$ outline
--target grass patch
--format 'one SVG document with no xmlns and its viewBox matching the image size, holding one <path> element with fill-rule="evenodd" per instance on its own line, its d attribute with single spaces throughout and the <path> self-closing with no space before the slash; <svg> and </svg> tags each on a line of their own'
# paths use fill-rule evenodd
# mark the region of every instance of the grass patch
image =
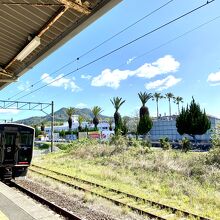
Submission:
<svg viewBox="0 0 220 220">
<path fill-rule="evenodd" d="M 179 151 L 167 150 L 169 151 L 156 150 L 148 148 L 146 142 L 143 148 L 141 141 L 137 141 L 120 139 L 112 141 L 114 143 L 100 143 L 96 141 L 84 140 L 65 145 L 64 149 L 56 153 L 52 153 L 41 157 L 35 158 L 33 162 L 51 169 L 101 184 L 109 187 L 114 188 L 134 194 L 138 196 L 144 197 L 182 209 L 186 210 L 193 213 L 215 219 L 220 219 L 220 170 L 218 165 L 210 162 L 208 153 L 195 152 L 183 153 Z"/>
</svg>

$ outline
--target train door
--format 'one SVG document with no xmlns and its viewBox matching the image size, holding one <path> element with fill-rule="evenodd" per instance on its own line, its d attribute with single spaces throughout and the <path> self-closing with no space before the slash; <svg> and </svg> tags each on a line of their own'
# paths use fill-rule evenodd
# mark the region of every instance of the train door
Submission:
<svg viewBox="0 0 220 220">
<path fill-rule="evenodd" d="M 3 147 L 4 151 L 3 164 L 14 164 L 15 162 L 16 145 L 16 141 L 17 133 L 5 132 L 4 135 L 4 143 Z"/>
</svg>

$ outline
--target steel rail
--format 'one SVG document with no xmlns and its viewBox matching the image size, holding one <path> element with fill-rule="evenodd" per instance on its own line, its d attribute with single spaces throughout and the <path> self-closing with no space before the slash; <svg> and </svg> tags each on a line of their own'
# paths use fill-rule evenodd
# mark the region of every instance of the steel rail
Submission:
<svg viewBox="0 0 220 220">
<path fill-rule="evenodd" d="M 70 212 L 53 203 L 38 195 L 29 190 L 28 190 L 20 185 L 13 181 L 11 181 L 10 184 L 10 186 L 17 188 L 20 191 L 24 193 L 30 197 L 44 205 L 48 206 L 49 208 L 58 214 L 68 219 L 75 220 L 81 220 L 83 219 Z"/>
<path fill-rule="evenodd" d="M 181 213 L 185 216 L 191 216 L 201 220 L 211 220 L 211 219 L 197 215 L 198 214 L 191 213 L 187 211 L 176 208 L 157 202 L 141 197 L 125 192 L 99 184 L 76 177 L 65 174 L 43 167 L 35 165 L 32 165 L 32 167 L 34 167 L 47 171 L 54 173 L 58 175 L 62 176 L 79 181 L 83 183 L 88 184 L 92 186 L 99 187 L 104 189 L 115 193 L 124 195 L 125 196 L 133 199 L 137 201 L 144 201 L 145 203 L 149 203 L 153 206 L 161 207 L 159 208 L 161 209 L 165 209 L 169 210 L 173 213 Z M 72 187 L 73 184 L 72 183 L 70 184 L 66 182 L 61 180 L 62 182 L 63 183 L 68 185 Z M 83 190 L 83 187 L 78 187 L 80 186 L 76 187 L 81 190 Z M 32 171 L 35 172 L 37 171 L 30 168 L 28 168 Z M 54 181 L 55 180 L 61 181 L 58 179 L 53 177 Z M 40 174 L 48 176 L 48 175 L 40 173 Z M 129 206 L 126 204 L 122 204 L 127 206 Z M 49 176 L 50 178 L 52 177 L 50 176 Z M 110 200 L 112 199 L 107 199 Z"/>
</svg>

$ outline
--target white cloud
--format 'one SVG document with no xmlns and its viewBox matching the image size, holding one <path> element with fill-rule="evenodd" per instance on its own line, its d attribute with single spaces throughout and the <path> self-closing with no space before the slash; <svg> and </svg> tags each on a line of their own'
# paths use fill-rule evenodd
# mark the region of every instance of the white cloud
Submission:
<svg viewBox="0 0 220 220">
<path fill-rule="evenodd" d="M 79 103 L 75 106 L 78 108 L 83 108 L 87 107 L 87 104 L 83 103 Z"/>
<path fill-rule="evenodd" d="M 27 91 L 30 91 L 30 86 L 31 86 L 29 81 L 25 81 L 27 82 L 20 82 L 18 86 L 17 85 L 18 90 L 25 91 L 23 90 Z"/>
<path fill-rule="evenodd" d="M 49 74 L 45 73 L 41 76 L 41 80 L 45 83 L 51 85 L 49 86 L 58 87 L 64 87 L 65 90 L 70 89 L 71 89 L 72 92 L 80 91 L 82 89 L 79 86 L 78 87 L 74 81 L 74 77 L 73 79 L 70 79 L 63 77 L 63 74 L 61 74 L 58 76 L 54 78 L 52 78 Z"/>
<path fill-rule="evenodd" d="M 220 71 L 215 73 L 210 73 L 208 76 L 207 82 L 208 81 L 209 82 L 211 86 L 216 86 L 220 85 Z"/>
<path fill-rule="evenodd" d="M 110 87 L 116 89 L 120 86 L 120 81 L 125 80 L 129 77 L 133 76 L 147 78 L 149 79 L 154 77 L 158 75 L 166 74 L 171 72 L 175 72 L 179 69 L 180 63 L 174 59 L 171 55 L 167 55 L 163 57 L 152 63 L 146 63 L 137 69 L 132 71 L 133 70 L 124 70 L 114 69 L 116 70 L 107 69 L 103 70 L 101 74 L 93 78 L 91 84 L 93 86 L 98 86 L 96 87 L 105 86 Z"/>
<path fill-rule="evenodd" d="M 85 75 L 83 74 L 82 73 L 81 78 L 84 79 L 90 80 L 92 77 L 91 75 Z"/>
<path fill-rule="evenodd" d="M 157 89 L 155 90 L 161 91 L 165 89 L 167 89 L 175 85 L 181 81 L 183 79 L 179 78 L 175 78 L 174 76 L 170 75 L 165 78 L 160 80 L 158 80 L 151 82 L 145 84 L 145 88 L 148 90 L 153 89 Z"/>
<path fill-rule="evenodd" d="M 133 71 L 127 70 L 122 71 L 118 69 L 112 71 L 109 69 L 104 69 L 101 74 L 93 78 L 91 84 L 93 86 L 98 86 L 96 87 L 105 86 L 110 87 L 116 89 L 120 86 L 120 81 L 123 80 L 127 79 L 128 77 L 133 75 L 134 73 Z"/>
<path fill-rule="evenodd" d="M 174 59 L 171 55 L 167 55 L 163 57 L 158 59 L 157 61 L 150 64 L 148 63 L 146 63 L 142 66 L 136 70 L 136 75 L 140 77 L 149 78 L 149 79 L 154 77 L 158 75 L 165 74 L 172 72 L 176 72 L 179 69 L 180 63 Z"/>
<path fill-rule="evenodd" d="M 0 109 L 0 113 L 5 114 L 18 114 L 20 111 L 17 109 Z"/>
<path fill-rule="evenodd" d="M 129 65 L 131 62 L 132 64 L 132 61 L 137 57 L 133 57 L 129 59 L 128 59 L 126 63 Z"/>
</svg>

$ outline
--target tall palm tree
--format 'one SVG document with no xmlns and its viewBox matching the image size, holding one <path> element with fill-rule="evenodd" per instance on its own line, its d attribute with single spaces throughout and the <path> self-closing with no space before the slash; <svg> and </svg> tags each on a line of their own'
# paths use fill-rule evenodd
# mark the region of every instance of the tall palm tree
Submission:
<svg viewBox="0 0 220 220">
<path fill-rule="evenodd" d="M 152 98 L 152 94 L 150 93 L 143 92 L 145 93 L 139 92 L 138 95 L 142 103 L 142 106 L 139 111 L 140 118 L 147 114 L 148 115 L 149 115 L 149 111 L 147 107 L 145 105 L 148 100 Z"/>
<path fill-rule="evenodd" d="M 177 96 L 176 98 L 175 96 L 174 102 L 177 104 L 178 108 L 178 114 L 180 114 L 180 110 L 179 105 L 181 103 L 183 103 L 183 98 L 179 96 Z"/>
<path fill-rule="evenodd" d="M 74 114 L 75 110 L 75 108 L 71 107 L 70 107 L 66 109 L 66 113 L 68 116 L 68 120 L 69 130 L 71 130 L 72 126 L 72 115 Z"/>
<path fill-rule="evenodd" d="M 92 113 L 94 114 L 93 123 L 95 125 L 95 129 L 97 130 L 97 126 L 99 123 L 98 115 L 102 112 L 102 109 L 98 106 L 94 106 L 92 109 Z"/>
<path fill-rule="evenodd" d="M 158 105 L 159 99 L 161 99 L 165 97 L 160 94 L 162 93 L 159 93 L 155 92 L 152 97 L 152 100 L 155 101 L 156 101 L 157 107 L 157 119 L 159 116 L 159 105 L 158 107 L 159 103 Z"/>
<path fill-rule="evenodd" d="M 115 97 L 111 100 L 110 98 L 110 100 L 113 105 L 115 109 L 114 117 L 115 123 L 115 134 L 119 134 L 119 133 L 122 129 L 122 121 L 120 113 L 118 111 L 121 106 L 121 105 L 126 101 L 121 99 L 123 98 Z"/>
<path fill-rule="evenodd" d="M 142 135 L 146 135 L 150 130 L 152 126 L 152 121 L 150 117 L 149 116 L 149 112 L 148 107 L 145 106 L 146 102 L 153 97 L 152 96 L 152 95 L 153 94 L 144 92 L 145 93 L 139 92 L 138 95 L 142 103 L 142 106 L 139 111 L 140 119 L 137 128 L 137 133 Z"/>
<path fill-rule="evenodd" d="M 166 93 L 165 96 L 168 100 L 169 102 L 169 114 L 171 118 L 171 101 L 170 103 L 171 99 L 174 99 L 174 95 L 171 93 Z"/>
</svg>

